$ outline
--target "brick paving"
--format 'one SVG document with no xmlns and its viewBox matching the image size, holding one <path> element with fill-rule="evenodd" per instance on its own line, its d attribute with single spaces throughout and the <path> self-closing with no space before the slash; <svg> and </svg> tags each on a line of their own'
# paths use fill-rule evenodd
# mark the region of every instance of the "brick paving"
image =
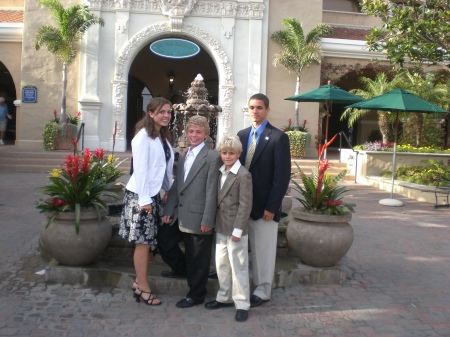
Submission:
<svg viewBox="0 0 450 337">
<path fill-rule="evenodd" d="M 358 204 L 351 223 L 355 233 L 354 245 L 340 263 L 346 270 L 348 277 L 344 285 L 302 285 L 273 290 L 272 300 L 260 307 L 251 309 L 248 321 L 244 323 L 234 322 L 234 308 L 225 308 L 209 312 L 201 306 L 183 310 L 175 307 L 178 296 L 162 295 L 163 304 L 157 308 L 134 302 L 130 290 L 49 284 L 35 272 L 44 268 L 48 263 L 37 254 L 38 232 L 41 216 L 33 205 L 36 199 L 34 188 L 45 184 L 46 174 L 22 173 L 0 173 L 2 188 L 0 192 L 0 220 L 2 231 L 0 238 L 0 336 L 137 336 L 217 337 L 234 336 L 292 336 L 401 337 L 450 336 L 450 243 L 450 208 L 435 209 L 432 204 L 419 202 L 399 196 L 394 196 L 405 202 L 405 206 L 397 208 L 379 205 L 378 200 L 389 197 L 389 193 L 359 184 L 346 183 L 351 190 L 346 199 Z"/>
</svg>

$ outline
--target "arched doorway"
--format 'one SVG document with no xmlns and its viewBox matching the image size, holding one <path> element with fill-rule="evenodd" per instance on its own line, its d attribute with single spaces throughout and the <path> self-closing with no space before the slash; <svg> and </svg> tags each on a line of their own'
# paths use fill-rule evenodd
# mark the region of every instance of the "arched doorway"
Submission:
<svg viewBox="0 0 450 337">
<path fill-rule="evenodd" d="M 218 89 L 218 104 L 222 107 L 222 111 L 219 115 L 218 130 L 218 136 L 229 134 L 232 126 L 232 107 L 234 104 L 234 93 L 233 74 L 231 64 L 227 54 L 220 43 L 207 32 L 198 27 L 185 23 L 179 33 L 174 35 L 169 26 L 162 22 L 145 27 L 141 30 L 131 37 L 128 41 L 119 51 L 119 56 L 115 59 L 114 76 L 112 83 L 112 125 L 117 124 L 116 147 L 117 151 L 125 151 L 127 147 L 127 105 L 129 71 L 138 53 L 142 51 L 150 42 L 161 38 L 174 37 L 176 36 L 193 41 L 206 51 L 214 61 L 218 75 L 219 88 Z M 186 80 L 185 88 L 194 79 L 194 76 Z M 205 77 L 205 82 L 208 88 L 212 86 L 208 83 L 209 79 Z M 112 139 L 110 139 L 110 146 L 112 143 Z M 193 73 L 198 74 L 195 70 Z"/>
<path fill-rule="evenodd" d="M 6 66 L 0 61 L 0 97 L 5 97 L 5 104 L 7 105 L 9 113 L 12 115 L 12 119 L 7 121 L 7 127 L 5 135 L 5 144 L 14 144 L 16 136 L 16 109 L 14 103 L 17 97 L 14 82 L 10 73 Z"/>
<path fill-rule="evenodd" d="M 130 67 L 128 78 L 127 107 L 127 134 L 126 136 L 128 147 L 134 135 L 134 127 L 137 121 L 142 117 L 142 113 L 146 111 L 146 106 L 150 98 L 161 96 L 167 98 L 173 103 L 180 103 L 185 101 L 186 92 L 196 75 L 200 73 L 204 79 L 205 84 L 209 94 L 209 102 L 213 104 L 218 104 L 219 80 L 219 75 L 213 59 L 204 49 L 200 47 L 200 52 L 194 56 L 186 58 L 177 59 L 164 57 L 157 55 L 150 50 L 151 41 L 143 46 L 134 59 Z"/>
</svg>

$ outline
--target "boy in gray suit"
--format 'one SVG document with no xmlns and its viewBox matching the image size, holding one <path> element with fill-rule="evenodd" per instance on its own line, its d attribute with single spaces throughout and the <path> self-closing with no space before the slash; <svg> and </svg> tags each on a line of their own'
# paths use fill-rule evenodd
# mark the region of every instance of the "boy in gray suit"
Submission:
<svg viewBox="0 0 450 337">
<path fill-rule="evenodd" d="M 186 128 L 187 135 L 190 146 L 185 156 L 179 158 L 176 177 L 170 191 L 168 199 L 164 209 L 164 220 L 166 224 L 173 223 L 178 217 L 178 224 L 183 237 L 186 259 L 186 274 L 188 285 L 190 289 L 186 297 L 176 303 L 178 308 L 188 308 L 203 303 L 207 292 L 206 287 L 208 279 L 214 228 L 217 205 L 218 179 L 220 171 L 221 162 L 219 154 L 214 149 L 210 149 L 204 142 L 210 131 L 208 122 L 205 117 L 197 115 L 189 119 Z"/>
<path fill-rule="evenodd" d="M 220 287 L 215 300 L 205 304 L 206 309 L 217 309 L 235 304 L 237 310 L 235 320 L 242 322 L 247 320 L 250 304 L 248 258 L 248 222 L 252 206 L 252 176 L 245 167 L 241 165 L 239 158 L 242 152 L 242 144 L 237 136 L 225 136 L 218 147 L 223 164 L 220 170 L 218 201 L 218 209 L 216 217 L 216 268 Z"/>
</svg>

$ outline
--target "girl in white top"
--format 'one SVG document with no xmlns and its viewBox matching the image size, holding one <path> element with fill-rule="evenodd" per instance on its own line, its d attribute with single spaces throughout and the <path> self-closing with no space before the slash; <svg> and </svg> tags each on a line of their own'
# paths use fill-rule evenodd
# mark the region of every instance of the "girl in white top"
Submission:
<svg viewBox="0 0 450 337">
<path fill-rule="evenodd" d="M 136 133 L 131 143 L 133 158 L 133 172 L 126 187 L 120 225 L 119 235 L 131 242 L 135 242 L 134 265 L 136 273 L 136 279 L 132 284 L 133 294 L 138 302 L 142 299 L 148 305 L 160 305 L 161 301 L 151 292 L 147 277 L 147 271 L 150 258 L 149 251 L 156 251 L 158 226 L 162 225 L 163 209 L 162 205 L 167 197 L 167 191 L 163 198 L 160 197 L 160 190 L 169 191 L 172 180 L 172 173 L 174 158 L 174 154 L 168 138 L 169 134 L 168 126 L 171 118 L 171 104 L 166 98 L 156 97 L 149 102 L 145 116 L 136 124 Z"/>
</svg>

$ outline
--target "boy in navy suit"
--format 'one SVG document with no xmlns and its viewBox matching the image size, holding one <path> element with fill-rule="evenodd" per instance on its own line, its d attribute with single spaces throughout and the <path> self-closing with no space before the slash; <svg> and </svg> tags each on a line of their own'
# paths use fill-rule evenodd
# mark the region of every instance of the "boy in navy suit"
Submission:
<svg viewBox="0 0 450 337">
<path fill-rule="evenodd" d="M 248 107 L 249 114 L 252 121 L 252 126 L 239 132 L 238 136 L 243 144 L 243 151 L 240 157 L 240 161 L 248 169 L 252 176 L 253 186 L 253 204 L 249 222 L 249 239 L 251 251 L 251 259 L 253 282 L 256 287 L 250 299 L 250 307 L 256 307 L 270 300 L 275 267 L 278 226 L 281 214 L 281 205 L 290 181 L 291 169 L 291 164 L 289 140 L 286 134 L 273 126 L 266 120 L 270 111 L 269 100 L 264 94 L 256 94 L 249 98 Z"/>
</svg>

